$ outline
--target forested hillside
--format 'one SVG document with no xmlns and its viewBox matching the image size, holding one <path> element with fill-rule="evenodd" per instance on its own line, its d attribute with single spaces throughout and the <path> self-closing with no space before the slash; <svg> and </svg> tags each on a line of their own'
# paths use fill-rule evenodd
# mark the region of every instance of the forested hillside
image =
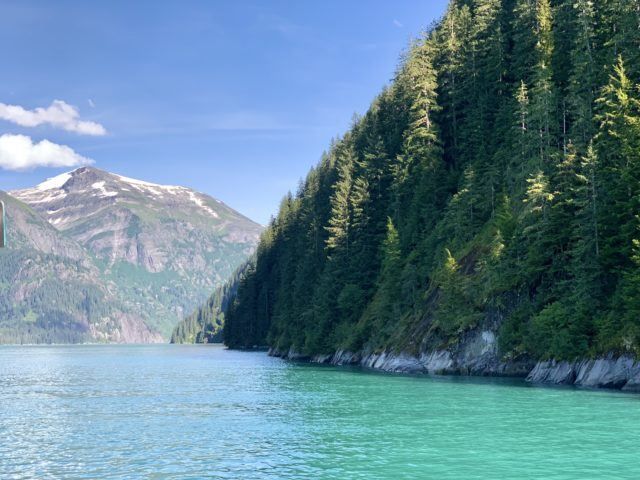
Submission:
<svg viewBox="0 0 640 480">
<path fill-rule="evenodd" d="M 106 280 L 92 258 L 79 243 L 59 232 L 27 205 L 0 191 L 0 200 L 4 201 L 7 212 L 7 248 L 0 249 L 0 343 L 75 343 L 91 341 L 110 342 L 157 342 L 163 340 L 160 335 L 148 327 L 140 313 L 128 307 L 119 294 L 117 285 Z"/>
<path fill-rule="evenodd" d="M 226 317 L 224 341 L 232 347 L 264 345 L 311 354 L 346 350 L 421 352 L 454 344 L 468 332 L 478 328 L 496 332 L 501 358 L 573 358 L 607 352 L 640 354 L 640 2 L 633 0 L 453 0 L 443 18 L 405 53 L 394 80 L 342 138 L 336 140 L 294 194 L 285 196 L 278 215 L 263 234 L 254 264 L 248 268 Z"/>
<path fill-rule="evenodd" d="M 169 342 L 178 344 L 189 343 L 221 343 L 223 339 L 223 330 L 225 319 L 225 314 L 228 310 L 230 304 L 235 297 L 240 280 L 254 260 L 250 259 L 237 270 L 225 284 L 217 288 L 204 305 L 201 306 L 188 316 L 179 322 L 174 329 Z"/>
</svg>

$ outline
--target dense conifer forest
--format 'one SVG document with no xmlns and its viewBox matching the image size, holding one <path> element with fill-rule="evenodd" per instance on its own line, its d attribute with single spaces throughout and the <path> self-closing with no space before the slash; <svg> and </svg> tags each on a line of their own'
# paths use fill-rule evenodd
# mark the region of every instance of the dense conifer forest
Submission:
<svg viewBox="0 0 640 480">
<path fill-rule="evenodd" d="M 572 358 L 610 352 L 640 354 L 640 1 L 626 0 L 452 0 L 443 18 L 405 51 L 393 81 L 341 138 L 335 140 L 295 193 L 284 196 L 278 214 L 264 232 L 256 256 L 237 283 L 237 294 L 225 314 L 224 341 L 231 347 L 265 345 L 307 353 L 390 349 L 411 352 L 453 344 L 466 332 L 479 327 L 496 330 L 503 358 Z"/>
<path fill-rule="evenodd" d="M 198 308 L 177 324 L 172 333 L 170 343 L 221 343 L 223 339 L 223 328 L 225 321 L 225 315 L 236 294 L 239 283 L 252 261 L 248 261 L 237 269 L 227 283 L 216 289 L 204 305 Z"/>
</svg>

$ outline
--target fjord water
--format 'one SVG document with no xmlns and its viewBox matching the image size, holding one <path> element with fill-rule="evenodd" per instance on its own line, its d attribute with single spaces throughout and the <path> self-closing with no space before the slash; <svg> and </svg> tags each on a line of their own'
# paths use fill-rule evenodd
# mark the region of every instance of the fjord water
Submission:
<svg viewBox="0 0 640 480">
<path fill-rule="evenodd" d="M 339 368 L 293 364 L 258 353 L 236 352 L 213 346 L 104 346 L 0 347 L 0 478 L 190 478 L 272 479 L 289 478 L 359 478 L 368 479 L 435 478 L 539 478 L 552 479 L 613 478 L 640 479 L 640 397 L 613 392 L 528 387 L 521 381 L 396 376 Z"/>
</svg>

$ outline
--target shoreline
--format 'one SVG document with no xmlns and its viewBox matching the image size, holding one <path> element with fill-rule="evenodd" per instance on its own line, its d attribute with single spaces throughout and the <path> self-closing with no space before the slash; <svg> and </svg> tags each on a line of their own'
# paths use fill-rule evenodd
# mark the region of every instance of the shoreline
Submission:
<svg viewBox="0 0 640 480">
<path fill-rule="evenodd" d="M 640 390 L 640 361 L 628 355 L 614 355 L 613 353 L 595 358 L 586 358 L 569 361 L 548 360 L 535 362 L 531 360 L 505 361 L 498 358 L 495 349 L 486 349 L 477 356 L 470 355 L 469 343 L 463 343 L 449 350 L 445 349 L 422 353 L 418 357 L 404 352 L 351 352 L 343 349 L 330 354 L 305 355 L 292 348 L 283 351 L 272 347 L 262 346 L 255 346 L 247 348 L 231 348 L 221 343 L 205 344 L 207 345 L 245 352 L 264 352 L 269 356 L 295 362 L 326 365 L 359 367 L 368 370 L 396 374 L 443 376 L 508 378 L 521 379 L 533 386 L 570 386 L 588 389 L 599 389 L 639 394 Z M 131 344 L 111 343 L 76 343 L 74 344 L 2 344 L 0 347 L 50 347 L 127 345 L 132 346 L 156 346 L 162 344 L 140 343 Z"/>
<path fill-rule="evenodd" d="M 640 393 L 640 362 L 628 356 L 616 356 L 612 354 L 594 359 L 581 359 L 573 361 L 558 361 L 552 360 L 533 362 L 500 362 L 482 365 L 473 359 L 466 363 L 458 363 L 448 350 L 439 350 L 417 356 L 401 352 L 397 353 L 386 352 L 378 353 L 354 352 L 340 350 L 330 354 L 304 355 L 292 349 L 284 352 L 271 347 L 267 355 L 291 361 L 338 366 L 354 366 L 381 372 L 412 375 L 421 374 L 437 376 L 495 377 L 521 379 L 533 386 L 570 386 L 588 389 L 596 389 L 618 391 L 635 394 Z"/>
</svg>

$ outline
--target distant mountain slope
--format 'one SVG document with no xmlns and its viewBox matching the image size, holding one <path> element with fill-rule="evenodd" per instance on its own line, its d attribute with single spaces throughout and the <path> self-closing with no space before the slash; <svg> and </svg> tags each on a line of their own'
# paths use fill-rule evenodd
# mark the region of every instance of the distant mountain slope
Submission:
<svg viewBox="0 0 640 480">
<path fill-rule="evenodd" d="M 237 292 L 238 285 L 248 270 L 254 267 L 253 257 L 239 267 L 237 271 L 227 281 L 223 286 L 217 288 L 204 305 L 200 306 L 191 314 L 185 318 L 174 328 L 171 338 L 171 343 L 221 343 L 223 339 L 223 327 L 226 313 Z"/>
<path fill-rule="evenodd" d="M 160 335 L 148 328 L 140 315 L 128 309 L 119 298 L 116 284 L 105 281 L 94 261 L 84 248 L 74 240 L 60 233 L 28 206 L 0 191 L 0 200 L 5 201 L 8 223 L 8 248 L 0 250 L 0 343 L 65 343 L 89 341 L 130 342 L 153 342 L 162 340 Z"/>
<path fill-rule="evenodd" d="M 151 330 L 159 332 L 167 339 L 178 321 L 205 301 L 212 291 L 223 283 L 252 252 L 257 242 L 261 227 L 219 201 L 185 187 L 159 185 L 128 178 L 89 167 L 83 167 L 48 180 L 33 188 L 10 192 L 12 196 L 29 206 L 50 224 L 47 231 L 61 238 L 83 255 L 89 257 L 104 284 L 117 286 L 116 294 L 125 309 L 143 318 Z"/>
</svg>

